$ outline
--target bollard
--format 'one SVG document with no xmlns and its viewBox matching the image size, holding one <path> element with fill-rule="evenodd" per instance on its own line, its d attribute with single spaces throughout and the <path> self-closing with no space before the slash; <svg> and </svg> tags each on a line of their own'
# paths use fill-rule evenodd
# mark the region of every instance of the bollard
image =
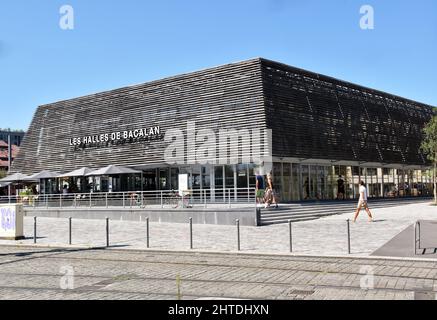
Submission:
<svg viewBox="0 0 437 320">
<path fill-rule="evenodd" d="M 237 246 L 239 252 L 240 250 L 240 224 L 239 219 L 236 219 L 237 231 Z"/>
<path fill-rule="evenodd" d="M 229 188 L 228 192 L 228 196 L 229 208 L 231 208 L 231 191 Z"/>
<path fill-rule="evenodd" d="M 106 247 L 109 247 L 109 219 L 110 218 L 106 217 Z"/>
<path fill-rule="evenodd" d="M 350 233 L 350 219 L 347 219 L 347 228 L 348 244 L 348 254 L 351 254 L 351 248 Z"/>
<path fill-rule="evenodd" d="M 420 240 L 421 236 L 420 227 L 420 221 L 416 221 L 414 225 L 414 254 L 417 255 L 417 249 L 421 250 L 421 244 Z"/>
<path fill-rule="evenodd" d="M 72 217 L 69 217 L 69 245 L 72 245 Z"/>
<path fill-rule="evenodd" d="M 190 230 L 190 249 L 193 249 L 193 222 L 191 217 L 189 218 Z"/>
<path fill-rule="evenodd" d="M 262 225 L 261 222 L 261 208 L 257 207 L 255 207 L 256 219 L 256 226 L 260 226 Z"/>
<path fill-rule="evenodd" d="M 413 241 L 414 245 L 414 254 L 417 255 L 417 220 L 414 225 L 414 243 Z"/>
<path fill-rule="evenodd" d="M 150 246 L 149 241 L 150 237 L 149 228 L 149 217 L 147 217 L 146 220 L 146 236 L 147 248 L 151 247 Z"/>
<path fill-rule="evenodd" d="M 178 274 L 176 278 L 177 292 L 177 300 L 181 300 L 182 296 L 181 298 L 181 278 L 179 274 Z"/>
<path fill-rule="evenodd" d="M 289 228 L 289 239 L 290 253 L 294 252 L 293 251 L 292 240 L 292 224 L 291 220 L 288 220 Z"/>
<path fill-rule="evenodd" d="M 34 220 L 34 244 L 38 243 L 37 242 L 37 218 L 35 215 Z"/>
<path fill-rule="evenodd" d="M 163 199 L 163 191 L 161 191 L 160 198 L 161 204 L 161 208 L 165 207 L 164 206 Z"/>
</svg>

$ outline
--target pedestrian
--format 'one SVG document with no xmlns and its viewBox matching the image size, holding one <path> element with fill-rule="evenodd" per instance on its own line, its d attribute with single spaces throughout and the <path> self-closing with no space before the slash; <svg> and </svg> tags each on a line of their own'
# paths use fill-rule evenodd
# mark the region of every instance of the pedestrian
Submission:
<svg viewBox="0 0 437 320">
<path fill-rule="evenodd" d="M 337 200 L 343 200 L 345 196 L 345 190 L 344 181 L 341 175 L 339 175 L 338 178 L 337 183 L 338 189 L 337 196 Z"/>
<path fill-rule="evenodd" d="M 263 176 L 258 173 L 260 172 L 256 172 L 256 201 L 258 204 L 262 204 L 263 202 L 264 197 L 265 193 L 264 178 Z"/>
<path fill-rule="evenodd" d="M 272 204 L 274 204 L 276 209 L 277 208 L 278 208 L 277 200 L 276 191 L 274 187 L 272 176 L 271 174 L 268 174 L 267 179 L 266 191 L 265 204 L 265 208 L 271 207 L 269 206 Z"/>
<path fill-rule="evenodd" d="M 304 185 L 305 195 L 304 200 L 308 200 L 310 197 L 310 189 L 309 178 L 307 177 L 304 183 Z"/>
<path fill-rule="evenodd" d="M 361 210 L 362 209 L 364 208 L 365 209 L 367 213 L 369 218 L 369 222 L 373 222 L 373 218 L 370 210 L 367 203 L 367 190 L 363 181 L 360 181 L 359 193 L 360 195 L 358 204 L 357 208 L 353 222 L 357 222 L 356 221 Z"/>
</svg>

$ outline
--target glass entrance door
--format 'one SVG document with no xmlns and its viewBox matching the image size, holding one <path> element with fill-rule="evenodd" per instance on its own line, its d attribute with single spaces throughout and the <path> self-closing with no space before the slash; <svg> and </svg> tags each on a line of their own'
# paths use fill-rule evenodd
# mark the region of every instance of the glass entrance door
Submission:
<svg viewBox="0 0 437 320">
<path fill-rule="evenodd" d="M 154 170 L 149 170 L 144 172 L 143 175 L 143 184 L 144 182 L 143 189 L 145 191 L 153 191 L 157 190 L 157 176 L 155 168 Z"/>
</svg>

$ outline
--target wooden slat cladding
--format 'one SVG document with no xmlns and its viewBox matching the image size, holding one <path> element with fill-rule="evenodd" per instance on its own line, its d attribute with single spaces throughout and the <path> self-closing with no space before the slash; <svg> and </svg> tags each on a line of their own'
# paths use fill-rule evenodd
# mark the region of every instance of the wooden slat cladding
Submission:
<svg viewBox="0 0 437 320">
<path fill-rule="evenodd" d="M 422 139 L 422 128 L 434 113 L 434 107 L 381 92 L 288 66 L 268 60 L 262 59 L 262 64 L 267 126 L 273 130 L 273 155 L 279 157 L 295 157 L 305 159 L 323 159 L 410 165 L 427 165 L 428 161 L 420 151 L 420 146 Z"/>
<path fill-rule="evenodd" d="M 264 59 L 253 59 L 209 69 L 41 106 L 37 109 L 28 132 L 25 137 L 19 153 L 13 164 L 12 171 L 30 174 L 44 169 L 65 172 L 85 166 L 97 168 L 111 164 L 118 165 L 164 165 L 164 151 L 167 145 L 162 139 L 145 143 L 132 143 L 101 148 L 92 148 L 76 151 L 69 144 L 69 139 L 114 132 L 159 126 L 163 134 L 170 129 L 186 130 L 187 121 L 195 121 L 197 130 L 211 129 L 217 132 L 221 129 L 273 129 L 273 155 L 279 157 L 337 160 L 412 165 L 423 165 L 429 163 L 419 150 L 422 137 L 422 128 L 435 112 L 431 106 L 288 66 Z M 217 153 L 217 158 L 224 156 Z"/>
<path fill-rule="evenodd" d="M 65 172 L 85 166 L 99 168 L 110 164 L 121 165 L 155 165 L 164 164 L 164 149 L 168 144 L 161 140 L 144 143 L 130 143 L 122 145 L 100 148 L 92 148 L 76 151 L 69 144 L 69 139 L 77 137 L 159 126 L 164 135 L 167 130 L 175 128 L 186 130 L 187 121 L 194 121 L 197 129 L 212 129 L 217 132 L 221 129 L 242 129 L 265 128 L 265 118 L 260 59 L 254 59 L 236 63 L 164 79 L 41 106 L 37 110 L 18 156 L 14 162 L 13 170 L 29 174 L 45 169 Z"/>
</svg>

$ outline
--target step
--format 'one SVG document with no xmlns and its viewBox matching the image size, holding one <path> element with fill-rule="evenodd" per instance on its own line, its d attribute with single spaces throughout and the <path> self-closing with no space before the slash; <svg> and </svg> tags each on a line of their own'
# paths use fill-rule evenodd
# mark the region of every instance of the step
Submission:
<svg viewBox="0 0 437 320">
<path fill-rule="evenodd" d="M 280 205 L 277 209 L 273 207 L 267 209 L 261 208 L 261 213 L 276 211 L 284 211 L 293 212 L 297 211 L 302 212 L 314 212 L 329 211 L 327 210 L 333 211 L 334 208 L 335 211 L 342 210 L 354 210 L 356 207 L 356 203 L 347 205 L 334 207 L 330 206 L 318 205 L 306 207 L 301 206 L 299 207 L 291 207 L 287 205 Z M 416 203 L 418 202 L 408 202 L 400 204 L 398 203 L 389 204 L 383 203 L 385 204 L 379 203 L 369 203 L 369 207 L 374 208 L 392 207 Z"/>
<path fill-rule="evenodd" d="M 297 214 L 295 213 L 303 214 L 326 213 L 332 212 L 335 213 L 342 213 L 351 211 L 351 212 L 355 211 L 356 207 L 357 206 L 350 206 L 352 207 L 338 208 L 315 208 L 306 210 L 294 209 L 283 208 L 279 207 L 278 209 L 273 208 L 269 209 L 262 209 L 261 211 L 261 215 L 264 216 L 273 216 L 283 214 Z M 385 208 L 388 206 L 368 206 L 371 208 Z"/>
<path fill-rule="evenodd" d="M 332 212 L 327 212 L 329 213 L 324 213 L 306 214 L 302 214 L 298 213 L 294 214 L 286 214 L 271 216 L 261 216 L 261 221 L 271 220 L 280 219 L 292 219 L 302 217 L 323 217 L 325 216 L 338 215 L 342 213 Z M 351 214 L 353 213 L 352 211 Z"/>
<path fill-rule="evenodd" d="M 271 219 L 263 220 L 261 221 L 261 225 L 271 224 L 275 224 L 288 223 L 289 221 L 293 223 L 296 222 L 306 221 L 315 220 L 334 215 L 332 214 L 328 215 L 316 216 L 305 216 L 301 217 L 291 218 L 283 219 L 285 218 L 277 219 Z"/>
<path fill-rule="evenodd" d="M 319 212 L 329 212 L 344 211 L 348 211 L 353 210 L 357 207 L 355 206 L 351 207 L 339 208 L 315 208 L 306 210 L 296 209 L 292 209 L 282 208 L 280 207 L 277 209 L 274 208 L 264 209 L 261 210 L 261 214 L 266 214 L 283 213 L 287 212 L 291 213 L 296 212 L 308 213 Z"/>
<path fill-rule="evenodd" d="M 357 200 L 355 201 L 340 202 L 320 203 L 301 203 L 297 204 L 293 203 L 285 203 L 281 204 L 284 206 L 291 207 L 298 207 L 302 208 L 311 207 L 336 206 L 334 207 L 349 206 L 354 205 L 359 201 Z M 429 202 L 429 200 L 425 200 L 421 201 L 417 200 L 416 201 L 412 200 L 406 201 L 407 200 L 397 202 L 393 201 L 381 201 L 369 199 L 369 201 L 368 199 L 369 204 L 380 205 L 403 205 L 409 203 L 418 203 Z"/>
<path fill-rule="evenodd" d="M 284 224 L 288 223 L 289 222 L 288 218 L 287 220 L 283 220 L 267 221 L 261 223 L 261 225 L 265 226 L 267 225 Z M 300 218 L 290 221 L 293 222 L 301 222 L 314 220 L 319 219 L 316 217 L 309 217 L 305 218 Z"/>
<path fill-rule="evenodd" d="M 356 206 L 354 202 L 350 202 L 339 206 L 335 203 L 321 205 L 315 204 L 307 206 L 307 205 L 296 204 L 291 206 L 287 205 L 280 206 L 278 209 L 274 208 L 264 209 L 261 210 L 261 224 L 266 225 L 279 224 L 291 222 L 309 221 L 329 216 L 343 214 L 348 212 L 353 213 Z M 422 202 L 428 202 L 430 199 L 422 199 L 420 200 L 408 200 L 396 201 L 392 200 L 386 201 L 371 201 L 368 205 L 372 208 L 378 208 L 402 206 Z M 335 204 L 335 210 L 332 209 Z"/>
<path fill-rule="evenodd" d="M 261 217 L 261 221 L 266 221 L 288 219 L 292 220 L 297 218 L 312 217 L 318 218 L 319 217 L 323 217 L 327 216 L 338 215 L 337 213 L 325 213 L 323 214 L 311 214 L 313 215 L 305 214 L 301 214 L 285 215 L 281 215 L 269 217 Z"/>
</svg>

